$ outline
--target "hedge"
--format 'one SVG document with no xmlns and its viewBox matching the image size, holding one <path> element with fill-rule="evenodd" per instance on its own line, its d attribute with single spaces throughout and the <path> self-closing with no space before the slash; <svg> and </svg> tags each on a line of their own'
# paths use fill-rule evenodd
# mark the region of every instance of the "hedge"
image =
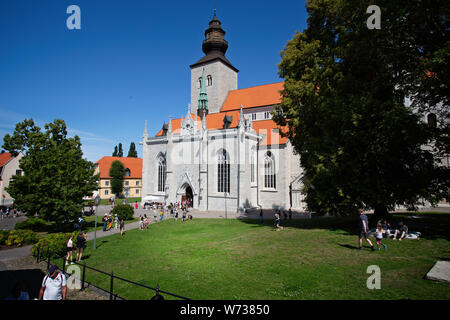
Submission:
<svg viewBox="0 0 450 320">
<path fill-rule="evenodd" d="M 16 230 L 6 231 L 2 230 L 1 232 L 0 230 L 0 245 L 16 246 L 19 247 L 23 245 L 24 244 L 33 244 L 37 242 L 37 234 L 30 230 Z"/>
<path fill-rule="evenodd" d="M 113 215 L 117 214 L 119 221 L 122 220 L 131 220 L 133 219 L 134 211 L 133 207 L 129 205 L 125 204 L 118 204 L 113 208 L 112 213 Z"/>
<path fill-rule="evenodd" d="M 53 258 L 58 258 L 63 256 L 66 254 L 67 242 L 71 234 L 73 237 L 73 248 L 76 249 L 76 239 L 79 233 L 78 231 L 75 231 L 71 233 L 60 233 L 52 234 L 45 238 L 38 241 L 32 248 L 32 255 L 36 257 L 39 249 L 39 255 L 46 258 L 48 253 Z"/>
</svg>

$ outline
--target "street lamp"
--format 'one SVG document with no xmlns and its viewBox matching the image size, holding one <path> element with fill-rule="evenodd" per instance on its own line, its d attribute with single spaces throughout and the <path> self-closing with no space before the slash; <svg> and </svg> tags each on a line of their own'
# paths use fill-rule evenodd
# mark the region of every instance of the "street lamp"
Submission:
<svg viewBox="0 0 450 320">
<path fill-rule="evenodd" d="M 96 250 L 96 234 L 97 226 L 98 210 L 98 206 L 100 201 L 100 197 L 97 193 L 97 195 L 94 200 L 95 206 L 96 206 L 95 215 L 95 223 L 94 236 L 94 240 L 93 249 Z"/>
</svg>

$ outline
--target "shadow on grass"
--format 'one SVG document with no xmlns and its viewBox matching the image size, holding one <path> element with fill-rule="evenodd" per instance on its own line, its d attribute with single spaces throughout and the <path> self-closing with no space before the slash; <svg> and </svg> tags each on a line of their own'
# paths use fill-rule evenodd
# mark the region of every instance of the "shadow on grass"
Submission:
<svg viewBox="0 0 450 320">
<path fill-rule="evenodd" d="M 414 215 L 411 213 L 406 214 L 392 214 L 389 222 L 392 229 L 395 229 L 400 221 L 407 225 L 410 232 L 419 232 L 423 235 L 420 237 L 428 240 L 443 239 L 450 241 L 450 213 L 431 213 Z M 323 229 L 333 231 L 341 231 L 348 235 L 352 235 L 356 237 L 359 235 L 359 216 L 351 216 L 349 217 L 313 217 L 310 219 L 281 219 L 280 225 L 284 227 L 303 229 Z M 255 225 L 255 227 L 260 226 L 259 218 L 254 214 L 245 214 L 243 219 L 238 219 L 243 223 Z M 377 221 L 373 215 L 368 214 L 369 224 L 369 230 L 376 227 Z M 274 219 L 268 219 L 265 211 L 263 225 L 274 227 Z"/>
</svg>

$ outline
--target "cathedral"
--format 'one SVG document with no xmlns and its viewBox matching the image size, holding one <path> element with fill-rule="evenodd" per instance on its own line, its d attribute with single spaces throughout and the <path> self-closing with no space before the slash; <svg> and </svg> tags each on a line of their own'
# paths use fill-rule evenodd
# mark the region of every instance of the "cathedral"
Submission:
<svg viewBox="0 0 450 320">
<path fill-rule="evenodd" d="M 191 66 L 191 100 L 185 117 L 177 119 L 170 119 L 155 136 L 149 136 L 146 121 L 143 137 L 142 198 L 167 204 L 188 200 L 189 206 L 202 211 L 206 210 L 243 212 L 253 208 L 294 210 L 303 212 L 306 207 L 301 192 L 302 184 L 301 180 L 302 174 L 299 156 L 294 153 L 293 147 L 288 139 L 280 135 L 281 128 L 271 119 L 271 109 L 282 101 L 280 92 L 283 88 L 283 82 L 238 89 L 238 70 L 225 56 L 228 46 L 220 21 L 214 12 L 214 17 L 209 23 L 202 46 L 205 55 Z"/>
</svg>

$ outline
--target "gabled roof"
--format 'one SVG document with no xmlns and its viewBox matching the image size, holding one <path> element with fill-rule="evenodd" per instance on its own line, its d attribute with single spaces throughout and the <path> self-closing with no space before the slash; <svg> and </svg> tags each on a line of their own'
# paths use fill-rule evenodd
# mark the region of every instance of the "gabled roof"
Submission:
<svg viewBox="0 0 450 320">
<path fill-rule="evenodd" d="M 13 158 L 11 154 L 12 153 L 6 152 L 2 153 L 0 153 L 0 167 L 4 166 L 7 162 Z"/>
<path fill-rule="evenodd" d="M 281 97 L 280 90 L 284 90 L 284 82 L 275 83 L 264 85 L 241 89 L 233 90 L 229 92 L 221 109 L 221 112 L 235 110 L 239 110 L 241 105 L 242 105 L 244 109 L 248 108 L 266 106 L 270 106 L 281 103 Z"/>
<path fill-rule="evenodd" d="M 191 69 L 202 65 L 205 65 L 211 62 L 216 61 L 220 61 L 222 62 L 236 72 L 239 72 L 239 70 L 233 66 L 229 60 L 222 54 L 217 52 L 213 52 L 203 57 L 195 63 L 191 65 L 190 66 Z"/>
<path fill-rule="evenodd" d="M 119 157 L 105 156 L 96 162 L 99 167 L 100 179 L 110 179 L 109 172 L 112 163 L 117 160 L 121 161 L 126 169 L 127 167 L 130 171 L 130 176 L 123 178 L 136 179 L 142 179 L 142 158 L 124 157 Z"/>
<path fill-rule="evenodd" d="M 269 119 L 270 120 L 253 121 L 253 126 L 254 130 L 260 134 L 265 134 L 264 139 L 260 143 L 261 146 L 270 145 L 283 145 L 288 141 L 288 137 L 282 137 L 279 131 L 286 132 L 288 128 L 278 126 L 274 121 Z"/>
</svg>

